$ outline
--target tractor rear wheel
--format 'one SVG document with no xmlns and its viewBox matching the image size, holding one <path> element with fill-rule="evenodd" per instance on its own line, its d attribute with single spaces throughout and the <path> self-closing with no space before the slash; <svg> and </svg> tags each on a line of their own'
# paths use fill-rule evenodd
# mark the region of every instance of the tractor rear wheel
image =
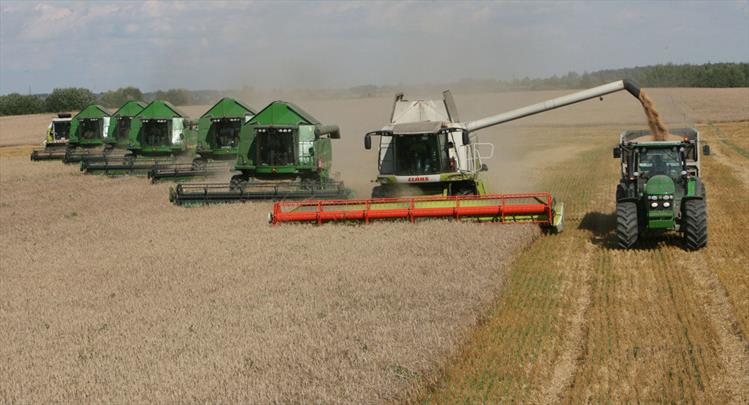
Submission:
<svg viewBox="0 0 749 405">
<path fill-rule="evenodd" d="M 697 250 L 707 245 L 707 217 L 705 200 L 701 199 L 688 200 L 684 204 L 684 239 L 687 249 L 692 250 Z"/>
<path fill-rule="evenodd" d="M 622 202 L 616 204 L 617 212 L 617 226 L 616 231 L 619 247 L 626 249 L 633 247 L 637 243 L 639 228 L 638 229 L 637 206 L 635 202 Z"/>
</svg>

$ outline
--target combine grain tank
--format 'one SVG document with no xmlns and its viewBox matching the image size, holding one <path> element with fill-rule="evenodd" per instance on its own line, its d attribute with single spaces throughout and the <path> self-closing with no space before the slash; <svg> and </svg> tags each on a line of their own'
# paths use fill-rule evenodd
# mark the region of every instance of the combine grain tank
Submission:
<svg viewBox="0 0 749 405">
<path fill-rule="evenodd" d="M 93 155 L 102 155 L 104 148 L 104 140 L 106 137 L 110 119 L 110 113 L 100 105 L 92 104 L 82 110 L 72 118 L 69 135 L 68 147 L 65 154 L 64 163 L 79 163 L 84 156 Z"/>
<path fill-rule="evenodd" d="M 239 201 L 265 199 L 345 198 L 351 193 L 342 183 L 331 178 L 332 153 L 331 140 L 340 138 L 339 128 L 334 125 L 324 125 L 299 107 L 289 102 L 275 100 L 242 126 L 235 168 L 240 173 L 233 176 L 229 183 L 194 184 L 188 183 L 180 184 L 170 192 L 170 200 L 176 204 L 188 204 Z"/>
<path fill-rule="evenodd" d="M 93 174 L 120 175 L 132 174 L 139 175 L 145 175 L 153 169 L 167 167 L 178 162 L 178 158 L 189 154 L 194 143 L 194 132 L 188 117 L 166 101 L 155 100 L 150 103 L 131 120 L 128 135 L 128 154 L 122 157 L 108 156 L 102 159 L 90 160 L 81 160 L 81 171 Z"/>
<path fill-rule="evenodd" d="M 236 159 L 242 125 L 250 120 L 255 115 L 254 111 L 240 102 L 231 98 L 222 98 L 205 113 L 201 117 L 198 122 L 196 151 L 197 155 L 190 163 L 176 163 L 170 167 L 151 170 L 148 175 L 154 182 L 162 179 L 182 179 L 197 176 L 210 175 L 222 173 L 229 173 L 233 163 Z"/>
<path fill-rule="evenodd" d="M 129 135 L 133 120 L 146 106 L 145 102 L 132 100 L 126 102 L 117 110 L 112 114 L 105 143 L 109 149 L 127 150 L 129 143 Z"/>
<path fill-rule="evenodd" d="M 68 143 L 71 122 L 72 118 L 70 113 L 59 113 L 57 117 L 52 120 L 47 129 L 47 134 L 43 142 L 44 147 L 40 149 L 34 149 L 31 154 L 30 158 L 32 161 L 43 160 L 53 160 L 64 159 Z"/>
<path fill-rule="evenodd" d="M 675 230 L 682 231 L 685 245 L 690 250 L 699 249 L 707 245 L 707 226 L 706 191 L 700 176 L 700 141 L 699 132 L 692 128 L 670 130 L 670 134 L 661 139 L 657 139 L 648 131 L 626 131 L 621 134 L 619 146 L 614 149 L 613 154 L 615 158 L 621 159 L 621 178 L 616 190 L 617 230 L 618 245 L 622 248 L 631 248 L 649 232 Z M 709 155 L 709 148 L 706 144 L 701 152 Z"/>
</svg>

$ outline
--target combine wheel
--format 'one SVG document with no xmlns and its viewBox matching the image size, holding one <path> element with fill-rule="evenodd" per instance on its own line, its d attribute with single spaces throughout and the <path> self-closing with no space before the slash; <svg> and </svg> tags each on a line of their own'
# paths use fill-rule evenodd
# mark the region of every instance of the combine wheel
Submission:
<svg viewBox="0 0 749 405">
<path fill-rule="evenodd" d="M 697 250 L 707 245 L 707 217 L 705 200 L 700 199 L 687 200 L 684 204 L 684 239 L 687 249 L 692 250 Z"/>
<path fill-rule="evenodd" d="M 195 158 L 192 162 L 192 170 L 200 172 L 205 171 L 207 166 L 207 162 L 206 159 L 202 158 Z"/>
<path fill-rule="evenodd" d="M 638 230 L 637 207 L 636 203 L 632 202 L 622 202 L 617 204 L 617 226 L 616 231 L 619 247 L 626 249 L 633 247 L 636 243 L 638 238 Z"/>
<path fill-rule="evenodd" d="M 247 179 L 242 175 L 233 175 L 230 181 L 230 190 L 234 191 L 238 190 L 242 190 L 247 184 Z"/>
<path fill-rule="evenodd" d="M 388 195 L 383 186 L 377 186 L 372 189 L 371 198 L 386 198 Z"/>
</svg>

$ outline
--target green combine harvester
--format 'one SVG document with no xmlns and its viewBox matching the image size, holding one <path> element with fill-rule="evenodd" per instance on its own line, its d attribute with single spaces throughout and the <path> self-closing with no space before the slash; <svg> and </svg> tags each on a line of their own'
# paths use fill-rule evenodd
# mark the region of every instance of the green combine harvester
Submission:
<svg viewBox="0 0 749 405">
<path fill-rule="evenodd" d="M 240 173 L 233 176 L 230 182 L 202 184 L 190 183 L 179 184 L 175 189 L 170 190 L 170 201 L 178 205 L 212 203 L 266 199 L 348 198 L 351 193 L 342 183 L 331 178 L 332 153 L 331 139 L 340 139 L 339 127 L 334 125 L 324 125 L 299 107 L 289 102 L 275 100 L 242 126 L 235 167 Z"/>
<path fill-rule="evenodd" d="M 129 133 L 134 119 L 146 106 L 145 102 L 132 100 L 126 102 L 117 110 L 112 114 L 105 143 L 108 149 L 112 149 L 127 150 L 129 143 Z"/>
<path fill-rule="evenodd" d="M 154 169 L 165 167 L 178 163 L 179 158 L 189 154 L 194 144 L 195 135 L 188 117 L 166 101 L 154 100 L 139 112 L 130 122 L 130 127 L 128 131 L 128 154 L 121 156 L 107 156 L 102 159 L 86 160 L 81 160 L 81 171 L 90 174 L 123 175 L 145 175 Z"/>
<path fill-rule="evenodd" d="M 153 182 L 165 179 L 179 179 L 216 174 L 224 172 L 229 173 L 231 168 L 231 163 L 236 160 L 242 125 L 247 122 L 254 116 L 255 112 L 240 102 L 231 98 L 222 98 L 205 113 L 201 116 L 198 122 L 196 156 L 190 163 L 176 163 L 169 167 L 152 169 L 147 175 Z"/>
<path fill-rule="evenodd" d="M 639 240 L 649 232 L 675 230 L 683 232 L 684 243 L 688 250 L 697 250 L 707 245 L 706 189 L 700 178 L 700 141 L 699 132 L 694 128 L 674 129 L 663 139 L 657 139 L 648 131 L 626 131 L 620 135 L 620 145 L 613 150 L 613 157 L 621 160 L 621 178 L 616 190 L 617 236 L 619 247 L 627 249 L 635 246 Z M 707 156 L 710 151 L 708 145 L 704 145 L 702 152 Z"/>
<path fill-rule="evenodd" d="M 101 156 L 104 152 L 105 140 L 111 117 L 109 112 L 100 105 L 92 104 L 82 110 L 72 118 L 69 133 L 68 144 L 63 161 L 65 163 L 75 163 L 79 162 L 86 156 Z"/>
<path fill-rule="evenodd" d="M 37 148 L 31 151 L 30 159 L 33 161 L 46 160 L 59 160 L 64 159 L 68 144 L 68 140 L 72 117 L 70 113 L 58 113 L 57 117 L 53 118 L 47 129 L 47 133 L 43 143 L 43 148 Z"/>
</svg>

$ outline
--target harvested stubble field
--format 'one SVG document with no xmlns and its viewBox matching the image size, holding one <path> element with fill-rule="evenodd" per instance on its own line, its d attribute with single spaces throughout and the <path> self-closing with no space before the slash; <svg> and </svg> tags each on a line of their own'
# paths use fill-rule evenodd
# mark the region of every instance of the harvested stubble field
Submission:
<svg viewBox="0 0 749 405">
<path fill-rule="evenodd" d="M 521 226 L 490 226 L 436 222 L 363 226 L 266 226 L 269 202 L 185 209 L 170 206 L 165 198 L 169 184 L 149 185 L 145 179 L 84 176 L 58 162 L 28 162 L 29 147 L 6 147 L 0 151 L 0 325 L 0 399 L 15 402 L 273 401 L 374 402 L 427 399 L 435 402 L 566 401 L 747 402 L 749 312 L 746 240 L 741 220 L 747 211 L 746 180 L 736 169 L 746 170 L 747 123 L 708 123 L 749 119 L 749 90 L 649 90 L 668 123 L 675 127 L 697 123 L 715 153 L 703 162 L 710 207 L 710 246 L 701 252 L 685 253 L 674 236 L 659 237 L 637 250 L 624 252 L 613 249 L 613 194 L 618 169 L 610 154 L 622 129 L 645 127 L 638 103 L 620 94 L 481 133 L 484 140 L 497 142 L 496 158 L 490 162 L 489 183 L 496 192 L 548 189 L 567 203 L 568 222 L 565 234 L 539 237 L 536 228 Z M 343 139 L 334 146 L 336 169 L 362 195 L 375 173 L 375 156 L 361 147 L 362 134 L 385 123 L 390 106 L 388 98 L 298 102 L 324 122 L 341 124 Z M 456 96 L 463 118 L 475 118 L 560 94 L 556 92 Z M 7 118 L 0 122 L 0 145 L 35 143 L 46 124 L 35 133 Z M 197 117 L 202 108 L 184 108 Z"/>
</svg>

